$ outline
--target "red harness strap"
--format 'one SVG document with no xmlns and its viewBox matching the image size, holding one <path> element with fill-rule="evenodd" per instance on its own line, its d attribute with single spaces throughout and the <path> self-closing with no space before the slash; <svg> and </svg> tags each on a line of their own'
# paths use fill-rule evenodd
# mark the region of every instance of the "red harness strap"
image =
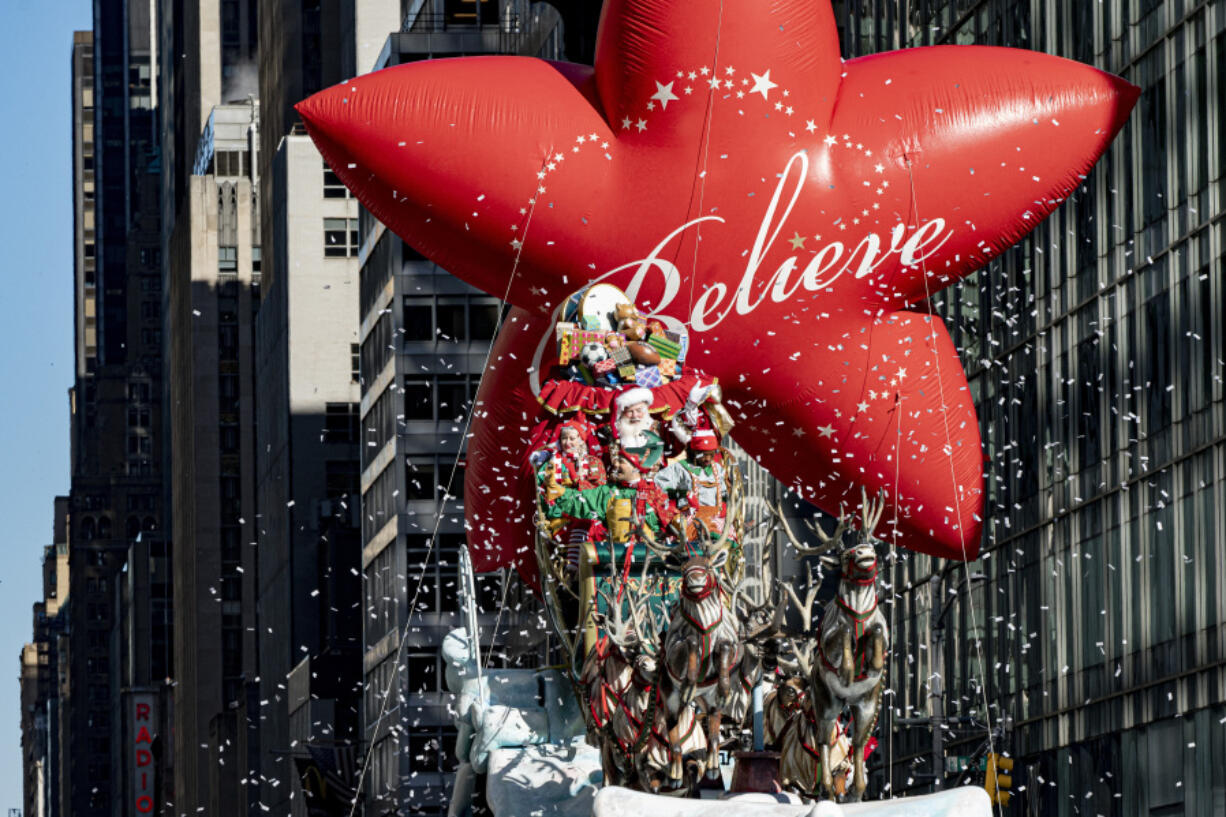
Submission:
<svg viewBox="0 0 1226 817">
<path fill-rule="evenodd" d="M 867 630 L 867 622 L 877 609 L 879 602 L 879 596 L 875 595 L 871 607 L 864 611 L 859 611 L 852 608 L 844 602 L 841 596 L 836 598 L 837 605 L 853 623 L 853 637 L 857 645 L 860 639 Z M 852 655 L 859 665 L 855 668 L 860 672 L 854 677 L 855 681 L 864 680 L 868 674 L 866 656 L 860 652 Z M 832 673 L 837 673 L 838 669 L 827 657 L 819 637 L 817 648 L 818 655 L 823 665 Z M 861 585 L 875 583 L 877 577 L 875 568 L 870 577 L 864 578 L 858 578 L 850 577 L 844 580 Z"/>
</svg>

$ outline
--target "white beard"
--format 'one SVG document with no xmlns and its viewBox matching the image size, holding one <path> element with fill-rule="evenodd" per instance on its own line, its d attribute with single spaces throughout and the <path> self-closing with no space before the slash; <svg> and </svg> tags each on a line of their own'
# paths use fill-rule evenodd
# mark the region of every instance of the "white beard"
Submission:
<svg viewBox="0 0 1226 817">
<path fill-rule="evenodd" d="M 649 416 L 642 421 L 635 422 L 626 417 L 622 417 L 617 420 L 617 429 L 621 445 L 632 448 L 645 446 L 648 441 L 645 433 L 653 430 L 654 422 Z"/>
</svg>

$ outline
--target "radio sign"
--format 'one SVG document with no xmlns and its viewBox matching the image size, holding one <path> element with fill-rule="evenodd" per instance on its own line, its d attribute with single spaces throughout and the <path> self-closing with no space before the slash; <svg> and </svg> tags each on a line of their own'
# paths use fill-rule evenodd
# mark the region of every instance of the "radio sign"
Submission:
<svg viewBox="0 0 1226 817">
<path fill-rule="evenodd" d="M 130 726 L 129 733 L 133 736 L 130 748 L 132 760 L 132 800 L 137 814 L 151 814 L 154 809 L 155 765 L 152 751 L 156 727 L 155 697 L 153 693 L 140 692 L 130 695 Z"/>
</svg>

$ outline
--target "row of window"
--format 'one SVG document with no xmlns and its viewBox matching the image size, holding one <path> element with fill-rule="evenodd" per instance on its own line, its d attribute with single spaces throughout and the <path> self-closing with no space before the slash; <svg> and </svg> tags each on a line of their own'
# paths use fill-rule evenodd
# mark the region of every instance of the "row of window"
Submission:
<svg viewBox="0 0 1226 817">
<path fill-rule="evenodd" d="M 234 246 L 218 246 L 218 271 L 220 276 L 224 277 L 238 275 L 238 248 Z M 262 246 L 254 245 L 249 248 L 252 275 L 262 273 Z"/>
<path fill-rule="evenodd" d="M 467 296 L 427 296 L 405 295 L 403 299 L 403 341 L 410 342 L 441 340 L 446 341 L 488 341 L 493 339 L 499 316 L 498 301 L 488 296 L 477 295 Z"/>
</svg>

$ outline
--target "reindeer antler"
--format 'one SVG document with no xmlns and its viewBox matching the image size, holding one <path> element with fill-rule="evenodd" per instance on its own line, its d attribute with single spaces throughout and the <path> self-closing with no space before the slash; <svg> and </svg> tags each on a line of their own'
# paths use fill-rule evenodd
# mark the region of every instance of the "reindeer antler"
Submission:
<svg viewBox="0 0 1226 817">
<path fill-rule="evenodd" d="M 622 606 L 619 600 L 613 599 L 601 589 L 597 587 L 597 594 L 604 600 L 607 612 L 603 615 L 605 632 L 612 641 L 624 652 L 628 652 L 638 647 L 641 640 L 633 621 L 626 621 L 622 613 Z M 593 611 L 594 616 L 600 617 L 600 614 Z"/>
<path fill-rule="evenodd" d="M 786 519 L 781 504 L 775 503 L 774 512 L 786 537 L 801 556 L 821 555 L 841 543 L 842 538 L 847 529 L 850 521 L 841 508 L 835 530 L 829 535 L 825 533 L 819 525 L 813 522 L 806 522 L 807 527 L 815 534 L 822 543 L 820 546 L 808 546 L 798 540 Z"/>
<path fill-rule="evenodd" d="M 884 489 L 880 490 L 870 502 L 866 491 L 862 486 L 861 525 L 860 537 L 862 542 L 868 544 L 872 542 L 874 538 L 873 533 L 884 512 L 886 499 Z"/>
<path fill-rule="evenodd" d="M 813 605 L 821 585 L 814 585 L 808 588 L 803 604 L 794 588 L 780 580 L 779 584 L 784 588 L 788 596 L 797 607 L 802 616 L 803 631 L 807 636 L 811 630 L 812 622 Z M 811 639 L 807 641 L 788 636 L 787 640 L 796 659 L 797 668 L 803 676 L 808 677 L 813 669 L 813 657 L 814 645 Z"/>
</svg>

